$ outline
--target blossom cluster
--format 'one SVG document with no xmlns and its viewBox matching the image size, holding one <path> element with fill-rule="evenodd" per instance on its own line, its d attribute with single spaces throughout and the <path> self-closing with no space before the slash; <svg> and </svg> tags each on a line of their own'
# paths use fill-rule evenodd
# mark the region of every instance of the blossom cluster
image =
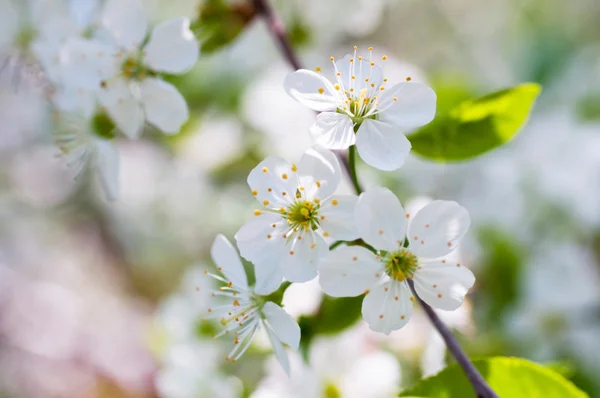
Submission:
<svg viewBox="0 0 600 398">
<path fill-rule="evenodd" d="M 208 309 L 209 318 L 219 319 L 224 328 L 216 337 L 233 333 L 235 346 L 226 359 L 235 361 L 246 351 L 259 327 L 266 330 L 277 358 L 286 372 L 290 373 L 290 365 L 283 344 L 297 350 L 302 332 L 296 321 L 279 306 L 282 282 L 303 283 L 318 277 L 322 290 L 332 297 L 351 297 L 363 295 L 362 316 L 372 330 L 386 334 L 404 327 L 411 317 L 415 300 L 411 288 L 427 305 L 444 310 L 455 310 L 462 304 L 468 290 L 476 282 L 472 272 L 449 257 L 469 228 L 469 213 L 454 201 L 434 200 L 414 215 L 407 213 L 394 193 L 384 187 L 372 187 L 358 195 L 341 195 L 336 192 L 343 176 L 338 158 L 331 149 L 347 149 L 354 145 L 364 162 L 383 170 L 393 170 L 403 165 L 411 146 L 404 133 L 431 121 L 435 113 L 436 96 L 432 89 L 407 77 L 405 82 L 386 88 L 387 80 L 376 63 L 356 55 L 356 46 L 354 54 L 334 63 L 335 84 L 322 76 L 320 67 L 315 71 L 299 70 L 288 75 L 284 82 L 285 89 L 295 99 L 319 113 L 311 132 L 317 144 L 305 152 L 297 165 L 275 156 L 267 157 L 251 171 L 247 181 L 251 192 L 259 204 L 253 219 L 241 227 L 234 236 L 241 256 L 253 265 L 256 284 L 249 288 L 244 268 L 235 247 L 223 236 L 217 237 L 211 253 L 221 275 L 206 273 L 224 284 L 214 295 L 225 296 L 225 304 Z"/>
<path fill-rule="evenodd" d="M 0 20 L 3 36 L 0 40 L 0 52 L 3 68 L 21 74 L 20 69 L 31 69 L 31 65 L 39 66 L 38 79 L 43 78 L 53 115 L 55 141 L 76 177 L 88 166 L 96 170 L 108 199 L 115 199 L 118 194 L 119 156 L 111 140 L 119 132 L 131 139 L 139 138 L 147 124 L 167 134 L 176 134 L 188 118 L 189 113 L 186 101 L 174 86 L 162 79 L 165 74 L 182 74 L 194 67 L 199 55 L 199 47 L 188 18 L 177 18 L 165 21 L 150 29 L 147 16 L 140 0 L 86 0 L 78 1 L 56 0 L 37 0 L 25 2 L 14 0 L 0 0 Z"/>
</svg>

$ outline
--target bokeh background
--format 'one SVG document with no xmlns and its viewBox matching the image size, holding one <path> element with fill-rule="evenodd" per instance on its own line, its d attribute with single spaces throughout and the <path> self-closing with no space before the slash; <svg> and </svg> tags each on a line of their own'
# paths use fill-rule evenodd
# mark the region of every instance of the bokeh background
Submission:
<svg viewBox="0 0 600 398">
<path fill-rule="evenodd" d="M 117 138 L 121 163 L 120 200 L 107 202 L 91 172 L 75 183 L 52 142 L 52 117 L 46 103 L 44 80 L 33 64 L 0 73 L 0 398 L 93 397 L 141 397 L 188 398 L 237 397 L 387 397 L 451 363 L 438 335 L 418 311 L 407 327 L 387 337 L 372 333 L 362 320 L 341 333 L 315 336 L 311 346 L 292 358 L 294 376 L 289 380 L 275 364 L 267 346 L 260 338 L 236 365 L 224 362 L 231 341 L 213 341 L 211 326 L 200 323 L 211 285 L 201 277 L 203 269 L 213 266 L 207 253 L 217 232 L 230 237 L 252 215 L 254 200 L 245 182 L 248 172 L 267 155 L 279 155 L 296 162 L 311 142 L 307 132 L 316 115 L 286 96 L 281 81 L 290 70 L 261 19 L 253 16 L 252 6 L 240 0 L 211 13 L 206 23 L 207 42 L 196 69 L 172 80 L 186 97 L 192 116 L 180 134 L 169 138 L 149 129 L 138 142 Z M 600 394 L 600 163 L 600 1 L 588 0 L 282 0 L 272 3 L 283 18 L 306 67 L 329 67 L 329 56 L 341 57 L 354 47 L 374 46 L 376 55 L 386 54 L 385 75 L 392 80 L 412 76 L 429 82 L 437 92 L 439 112 L 465 99 L 528 81 L 544 86 L 529 123 L 511 143 L 473 160 L 455 164 L 430 163 L 413 155 L 402 169 L 385 174 L 360 163 L 359 172 L 365 186 L 380 184 L 390 187 L 412 209 L 432 198 L 456 200 L 469 209 L 473 225 L 458 255 L 478 278 L 465 306 L 453 313 L 441 313 L 472 357 L 493 355 L 522 356 L 553 367 L 595 398 Z M 287 310 L 299 319 L 317 312 L 322 298 L 317 282 L 291 286 L 283 300 Z M 179 0 L 144 0 L 154 23 L 182 14 L 194 18 L 213 1 Z"/>
</svg>

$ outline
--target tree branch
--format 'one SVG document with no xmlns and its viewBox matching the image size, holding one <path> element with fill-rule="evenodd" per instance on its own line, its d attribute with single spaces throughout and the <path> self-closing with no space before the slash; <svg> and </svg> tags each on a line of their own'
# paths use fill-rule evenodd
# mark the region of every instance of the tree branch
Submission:
<svg viewBox="0 0 600 398">
<path fill-rule="evenodd" d="M 408 279 L 409 285 L 415 297 L 416 297 L 434 326 L 442 336 L 450 352 L 459 364 L 465 373 L 479 398 L 499 398 L 496 393 L 492 390 L 477 370 L 470 361 L 450 331 L 431 308 L 418 297 L 414 288 L 413 281 Z M 286 34 L 283 24 L 269 4 L 267 0 L 252 0 L 259 14 L 263 16 L 271 33 L 277 41 L 282 52 L 289 64 L 295 69 L 301 69 L 301 64 Z M 340 160 L 348 176 L 351 180 L 358 195 L 363 191 L 358 181 L 355 168 L 355 148 L 350 148 L 349 154 L 351 159 L 344 152 L 335 151 Z"/>
<path fill-rule="evenodd" d="M 448 349 L 457 362 L 461 367 L 469 380 L 476 393 L 478 398 L 499 398 L 497 394 L 492 390 L 476 368 L 473 365 L 451 332 L 441 320 L 432 308 L 419 297 L 414 287 L 414 283 L 411 279 L 407 279 L 408 284 L 413 294 L 417 299 L 434 326 L 442 337 Z"/>
</svg>

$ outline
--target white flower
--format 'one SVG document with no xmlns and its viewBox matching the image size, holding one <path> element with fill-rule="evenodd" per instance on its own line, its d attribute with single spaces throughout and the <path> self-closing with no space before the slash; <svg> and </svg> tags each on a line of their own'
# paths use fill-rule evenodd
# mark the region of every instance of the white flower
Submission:
<svg viewBox="0 0 600 398">
<path fill-rule="evenodd" d="M 409 217 L 395 195 L 387 189 L 376 187 L 364 193 L 359 197 L 356 207 L 356 223 L 363 240 L 377 250 L 377 255 L 364 247 L 348 246 L 332 251 L 321 263 L 319 269 L 321 287 L 327 294 L 338 297 L 359 295 L 366 292 L 362 307 L 363 317 L 373 330 L 387 334 L 402 327 L 408 322 L 413 310 L 413 298 L 406 279 L 412 279 L 417 293 L 421 299 L 434 308 L 445 310 L 455 310 L 462 304 L 467 291 L 474 283 L 474 274 L 461 264 L 442 258 L 452 252 L 469 227 L 470 219 L 466 210 L 454 201 L 433 201 L 418 212 L 407 227 Z"/>
<path fill-rule="evenodd" d="M 354 208 L 356 201 L 356 195 L 334 195 L 340 181 L 341 173 L 338 161 L 332 152 L 315 147 L 305 152 L 298 166 L 290 164 L 278 157 L 269 157 L 252 170 L 247 180 L 253 194 L 262 206 L 263 210 L 255 210 L 256 218 L 242 227 L 235 236 L 242 256 L 255 264 L 256 278 L 266 294 L 272 291 L 281 283 L 282 276 L 293 282 L 304 282 L 312 279 L 317 275 L 316 262 L 328 252 L 328 244 L 323 237 L 329 237 L 339 240 L 353 240 L 358 237 L 354 223 Z"/>
<path fill-rule="evenodd" d="M 214 365 L 218 352 L 217 348 L 213 345 L 200 340 L 195 340 L 172 347 L 167 354 L 162 367 L 157 373 L 155 381 L 157 390 L 161 398 L 235 398 L 240 396 L 242 387 L 240 381 L 235 378 L 227 378 L 220 374 Z"/>
<path fill-rule="evenodd" d="M 85 118 L 66 114 L 55 114 L 56 129 L 54 135 L 55 142 L 65 157 L 69 168 L 74 178 L 79 179 L 86 167 L 92 167 L 96 171 L 107 199 L 116 200 L 119 195 L 119 153 L 109 139 L 94 135 L 92 123 Z"/>
<path fill-rule="evenodd" d="M 322 69 L 318 68 L 316 72 L 302 69 L 288 75 L 283 83 L 287 93 L 304 105 L 320 113 L 310 131 L 318 144 L 330 149 L 345 149 L 355 144 L 362 159 L 370 165 L 382 170 L 394 170 L 402 166 L 412 146 L 403 133 L 429 123 L 435 115 L 436 95 L 427 85 L 410 81 L 410 77 L 404 82 L 388 87 L 382 71 L 370 57 L 367 61 L 361 56 L 356 57 L 356 46 L 354 56 L 349 55 L 337 62 L 331 57 L 336 75 L 336 80 L 333 84 L 319 73 Z"/>
<path fill-rule="evenodd" d="M 62 53 L 62 60 L 64 64 L 65 80 L 77 87 L 96 91 L 99 100 L 119 128 L 130 138 L 137 138 L 141 134 L 143 125 L 147 121 L 165 133 L 170 134 L 177 133 L 188 118 L 189 114 L 186 101 L 174 86 L 159 78 L 158 73 L 181 74 L 191 69 L 197 60 L 199 52 L 198 43 L 189 27 L 190 21 L 186 18 L 178 18 L 163 22 L 153 29 L 147 41 L 146 37 L 148 25 L 144 10 L 139 0 L 107 0 L 101 16 L 101 24 L 104 29 L 100 38 L 89 40 L 73 38 L 65 46 Z"/>
<path fill-rule="evenodd" d="M 278 397 L 301 398 L 329 397 L 358 398 L 385 398 L 397 396 L 401 381 L 401 369 L 397 360 L 392 354 L 378 350 L 367 338 L 361 330 L 355 328 L 333 337 L 317 337 L 311 344 L 308 354 L 308 360 L 303 360 L 297 353 L 291 356 L 292 376 L 287 378 L 273 360 L 266 361 L 266 375 L 250 398 L 273 398 Z"/>
<path fill-rule="evenodd" d="M 248 348 L 259 327 L 264 328 L 268 335 L 276 356 L 285 371 L 289 374 L 289 360 L 282 342 L 295 350 L 299 348 L 300 336 L 300 329 L 295 320 L 280 307 L 266 298 L 258 295 L 248 285 L 247 278 L 241 260 L 232 244 L 224 236 L 220 235 L 214 241 L 211 251 L 212 257 L 223 277 L 205 272 L 209 275 L 226 284 L 213 295 L 226 297 L 229 302 L 220 306 L 208 309 L 209 315 L 205 319 L 214 318 L 219 319 L 224 328 L 215 338 L 228 334 L 233 334 L 235 346 L 225 359 L 234 362 L 241 357 Z"/>
</svg>

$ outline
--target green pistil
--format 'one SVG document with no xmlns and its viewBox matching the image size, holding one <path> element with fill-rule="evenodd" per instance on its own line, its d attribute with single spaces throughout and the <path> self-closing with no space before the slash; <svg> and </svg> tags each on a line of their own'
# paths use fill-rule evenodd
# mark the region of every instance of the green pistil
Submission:
<svg viewBox="0 0 600 398">
<path fill-rule="evenodd" d="M 113 122 L 109 116 L 105 112 L 101 112 L 94 115 L 91 120 L 91 129 L 94 134 L 99 137 L 107 139 L 113 139 L 115 136 L 115 126 Z"/>
<path fill-rule="evenodd" d="M 153 75 L 152 71 L 151 71 L 143 65 L 141 57 L 129 56 L 131 57 L 126 58 L 121 67 L 124 76 L 129 79 L 142 80 L 149 76 Z"/>
<path fill-rule="evenodd" d="M 325 386 L 324 390 L 323 391 L 323 397 L 326 398 L 341 398 L 342 396 L 341 392 L 338 387 L 334 384 L 330 382 L 328 382 Z"/>
<path fill-rule="evenodd" d="M 418 258 L 407 249 L 401 249 L 400 251 L 388 253 L 381 259 L 385 264 L 385 271 L 393 280 L 402 281 L 407 278 L 411 278 L 418 267 Z"/>
<path fill-rule="evenodd" d="M 317 217 L 320 205 L 314 202 L 310 202 L 305 200 L 298 200 L 291 205 L 288 210 L 287 217 L 292 227 L 300 227 L 304 228 L 307 227 L 314 230 L 318 227 Z"/>
</svg>

